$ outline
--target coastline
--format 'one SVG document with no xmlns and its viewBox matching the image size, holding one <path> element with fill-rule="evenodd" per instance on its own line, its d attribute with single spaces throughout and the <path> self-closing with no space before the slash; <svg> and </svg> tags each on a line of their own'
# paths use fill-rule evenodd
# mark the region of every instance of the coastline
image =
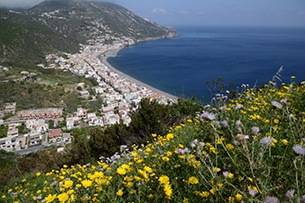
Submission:
<svg viewBox="0 0 305 203">
<path fill-rule="evenodd" d="M 164 96 L 170 99 L 174 100 L 178 100 L 179 97 L 176 96 L 163 91 L 145 83 L 134 78 L 120 71 L 111 65 L 107 60 L 110 57 L 116 57 L 118 52 L 125 47 L 120 47 L 122 48 L 114 48 L 106 50 L 104 53 L 102 53 L 98 56 L 99 60 L 111 70 L 119 75 L 125 79 L 136 84 L 141 87 L 144 87 L 151 90 L 156 93 Z"/>
</svg>

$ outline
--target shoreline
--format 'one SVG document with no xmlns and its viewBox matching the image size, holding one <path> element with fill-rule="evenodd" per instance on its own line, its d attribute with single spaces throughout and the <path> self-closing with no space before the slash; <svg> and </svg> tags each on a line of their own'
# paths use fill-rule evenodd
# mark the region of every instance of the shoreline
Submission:
<svg viewBox="0 0 305 203">
<path fill-rule="evenodd" d="M 116 68 L 111 65 L 107 60 L 110 57 L 116 57 L 118 52 L 125 47 L 120 47 L 122 48 L 113 48 L 105 51 L 98 56 L 99 60 L 111 70 L 119 75 L 125 79 L 136 84 L 141 87 L 144 87 L 156 93 L 164 96 L 170 99 L 174 100 L 178 100 L 179 97 L 176 96 L 161 90 L 154 87 L 137 79 L 133 78 L 133 77 L 122 72 Z"/>
</svg>

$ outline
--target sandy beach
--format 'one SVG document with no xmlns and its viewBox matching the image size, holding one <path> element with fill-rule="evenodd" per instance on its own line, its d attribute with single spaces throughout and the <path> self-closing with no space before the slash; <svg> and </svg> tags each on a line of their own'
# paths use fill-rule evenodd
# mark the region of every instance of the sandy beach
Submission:
<svg viewBox="0 0 305 203">
<path fill-rule="evenodd" d="M 178 97 L 163 91 L 153 87 L 134 78 L 120 71 L 108 63 L 107 59 L 110 57 L 115 57 L 117 54 L 122 48 L 118 48 L 116 49 L 112 49 L 108 50 L 100 55 L 99 58 L 103 64 L 104 64 L 110 69 L 126 79 L 132 82 L 133 82 L 139 86 L 146 87 L 146 88 L 151 90 L 156 93 L 163 95 L 168 98 L 173 100 L 177 100 L 178 98 Z"/>
</svg>

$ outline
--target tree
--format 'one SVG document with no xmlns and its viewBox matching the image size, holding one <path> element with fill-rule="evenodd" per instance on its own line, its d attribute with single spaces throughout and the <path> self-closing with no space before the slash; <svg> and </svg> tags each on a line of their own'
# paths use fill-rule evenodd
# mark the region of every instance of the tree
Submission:
<svg viewBox="0 0 305 203">
<path fill-rule="evenodd" d="M 24 132 L 26 125 L 25 127 L 25 123 L 22 123 L 21 125 L 17 127 L 18 129 L 18 133 L 20 134 Z"/>
<path fill-rule="evenodd" d="M 175 117 L 173 113 L 172 109 L 170 105 L 161 104 L 159 103 L 155 100 L 151 100 L 147 98 L 141 100 L 139 107 L 132 115 L 131 118 L 130 128 L 131 128 L 134 134 L 141 138 L 150 139 L 151 139 L 152 132 L 160 135 L 164 135 L 167 131 L 167 127 L 172 125 L 174 123 Z"/>
<path fill-rule="evenodd" d="M 6 137 L 7 136 L 8 126 L 6 125 L 0 125 L 0 138 Z"/>
<path fill-rule="evenodd" d="M 81 134 L 77 133 L 73 135 L 74 139 L 73 143 L 68 147 L 67 152 L 68 159 L 67 164 L 86 164 L 91 162 L 95 160 L 93 158 L 92 160 L 91 150 L 92 152 L 91 147 L 89 143 L 89 135 L 86 133 Z"/>
<path fill-rule="evenodd" d="M 94 158 L 97 159 L 101 156 L 108 157 L 112 155 L 119 150 L 119 146 L 123 143 L 120 140 L 119 131 L 120 127 L 116 124 L 115 125 L 111 125 L 106 128 L 107 129 L 103 129 L 100 127 L 96 127 L 92 129 L 91 128 L 90 135 L 89 144 L 91 149 L 91 153 Z"/>
<path fill-rule="evenodd" d="M 50 129 L 54 128 L 54 120 L 49 120 L 48 123 Z"/>
</svg>

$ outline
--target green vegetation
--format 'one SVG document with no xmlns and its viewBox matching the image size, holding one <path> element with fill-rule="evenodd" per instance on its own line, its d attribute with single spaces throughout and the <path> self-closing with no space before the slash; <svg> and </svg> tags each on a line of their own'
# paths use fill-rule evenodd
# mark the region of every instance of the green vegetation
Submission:
<svg viewBox="0 0 305 203">
<path fill-rule="evenodd" d="M 6 125 L 0 125 L 0 138 L 6 137 L 8 129 L 8 126 Z"/>
<path fill-rule="evenodd" d="M 302 202 L 305 197 L 305 166 L 304 162 L 305 154 L 304 138 L 305 128 L 305 85 L 292 83 L 276 87 L 268 84 L 261 88 L 243 88 L 238 97 L 227 102 L 225 96 L 219 94 L 215 99 L 215 106 L 206 105 L 197 116 L 193 115 L 189 117 L 175 117 L 180 124 L 171 121 L 171 116 L 163 117 L 162 112 L 166 114 L 174 112 L 171 108 L 166 106 L 159 106 L 153 102 L 142 101 L 142 105 L 147 109 L 140 109 L 134 113 L 135 123 L 127 127 L 121 123 L 103 130 L 98 128 L 78 130 L 74 132 L 76 139 L 75 143 L 81 151 L 78 156 L 84 158 L 82 163 L 72 165 L 68 162 L 60 168 L 48 168 L 47 172 L 43 170 L 23 176 L 20 180 L 4 187 L 1 193 L 3 201 L 10 202 L 16 201 L 59 202 L 198 202 Z M 130 128 L 136 133 L 131 138 L 139 141 L 143 138 L 147 142 L 143 145 L 124 144 L 121 138 L 128 135 Z M 191 102 L 177 108 L 194 110 L 198 107 Z M 113 156 L 106 158 L 100 157 L 99 161 L 90 161 L 94 158 L 112 152 L 117 151 Z M 154 106 L 163 111 L 161 112 L 152 111 Z M 146 122 L 152 122 L 142 127 L 141 120 Z M 172 127 L 165 127 L 167 122 L 175 125 Z M 166 134 L 155 134 L 154 131 Z M 76 153 L 76 148 L 70 147 Z M 180 111 L 172 115 L 179 115 Z M 62 158 L 70 154 L 66 153 Z"/>
<path fill-rule="evenodd" d="M 27 22 L 21 23 L 11 19 L 5 20 L 0 19 L 0 61 L 3 65 L 8 66 L 21 67 L 25 69 L 35 69 L 37 64 L 45 62 L 45 55 L 56 52 L 60 50 L 65 51 L 72 53 L 78 51 L 78 44 L 61 36 L 50 29 L 37 23 L 31 22 Z M 26 15 L 24 19 L 27 19 Z"/>
<path fill-rule="evenodd" d="M 16 102 L 17 110 L 21 110 L 37 108 L 58 107 L 66 108 L 66 113 L 72 113 L 80 106 L 87 106 L 87 102 L 89 106 L 95 109 L 97 108 L 96 106 L 102 101 L 85 101 L 79 98 L 76 91 L 74 89 L 75 84 L 82 82 L 86 84 L 89 89 L 93 86 L 92 80 L 81 78 L 70 73 L 58 70 L 48 69 L 49 70 L 42 69 L 33 72 L 35 76 L 20 74 L 22 69 L 16 68 L 10 68 L 9 71 L 0 72 L 0 106 L 3 107 L 5 103 L 12 102 Z"/>
</svg>

